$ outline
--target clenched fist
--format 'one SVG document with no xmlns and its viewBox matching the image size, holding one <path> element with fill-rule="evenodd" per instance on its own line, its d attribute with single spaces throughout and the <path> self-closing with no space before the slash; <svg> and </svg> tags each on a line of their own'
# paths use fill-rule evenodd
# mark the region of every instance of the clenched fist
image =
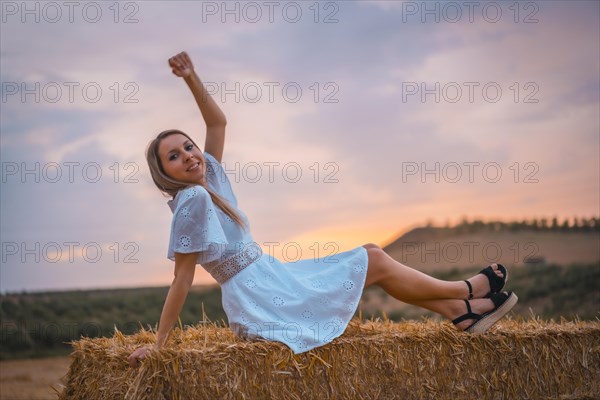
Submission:
<svg viewBox="0 0 600 400">
<path fill-rule="evenodd" d="M 169 66 L 172 68 L 172 73 L 179 77 L 188 78 L 192 73 L 194 69 L 192 62 L 188 54 L 184 51 L 168 59 Z"/>
</svg>

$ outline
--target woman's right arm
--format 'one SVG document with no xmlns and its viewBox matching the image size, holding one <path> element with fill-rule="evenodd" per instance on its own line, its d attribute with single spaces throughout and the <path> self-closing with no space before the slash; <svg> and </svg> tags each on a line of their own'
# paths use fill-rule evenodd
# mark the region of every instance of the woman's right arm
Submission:
<svg viewBox="0 0 600 400">
<path fill-rule="evenodd" d="M 152 346 L 145 346 L 137 349 L 127 358 L 132 367 L 136 367 L 139 361 L 144 359 L 148 351 L 152 349 L 157 350 L 161 348 L 167 340 L 172 329 L 180 313 L 194 278 L 198 253 L 188 253 L 190 254 L 175 253 L 175 265 L 174 278 L 170 288 L 162 311 L 157 334 L 157 342 Z"/>
<path fill-rule="evenodd" d="M 171 66 L 173 74 L 184 79 L 186 83 L 189 87 L 197 103 L 206 126 L 206 133 L 205 146 L 204 150 L 211 154 L 218 162 L 221 162 L 224 147 L 225 133 L 227 122 L 225 115 L 216 102 L 207 90 L 195 71 L 192 61 L 186 52 L 182 52 L 169 59 L 169 65 Z"/>
</svg>

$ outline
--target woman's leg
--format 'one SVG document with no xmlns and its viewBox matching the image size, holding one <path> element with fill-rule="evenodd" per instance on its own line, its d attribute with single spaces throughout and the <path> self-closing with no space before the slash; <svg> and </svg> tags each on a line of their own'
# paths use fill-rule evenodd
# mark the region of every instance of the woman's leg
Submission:
<svg viewBox="0 0 600 400">
<path fill-rule="evenodd" d="M 468 285 L 462 281 L 444 281 L 432 277 L 398 262 L 392 258 L 378 246 L 374 244 L 363 245 L 368 251 L 368 269 L 365 287 L 376 284 L 383 288 L 388 294 L 401 301 L 411 303 L 430 300 L 449 299 L 467 299 L 469 295 Z M 480 273 L 468 279 L 473 288 L 473 294 L 476 299 L 482 297 L 490 291 L 488 278 Z M 498 275 L 503 276 L 494 263 L 493 267 Z"/>
</svg>

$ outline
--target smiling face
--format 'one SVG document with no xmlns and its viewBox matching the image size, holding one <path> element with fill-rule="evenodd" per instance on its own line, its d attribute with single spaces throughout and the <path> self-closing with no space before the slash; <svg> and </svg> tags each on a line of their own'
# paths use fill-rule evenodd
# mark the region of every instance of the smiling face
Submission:
<svg viewBox="0 0 600 400">
<path fill-rule="evenodd" d="M 206 161 L 201 151 L 185 136 L 181 134 L 173 134 L 163 138 L 160 143 L 158 149 L 158 153 L 164 172 L 173 179 L 183 182 L 202 184 L 205 182 L 206 172 Z"/>
</svg>

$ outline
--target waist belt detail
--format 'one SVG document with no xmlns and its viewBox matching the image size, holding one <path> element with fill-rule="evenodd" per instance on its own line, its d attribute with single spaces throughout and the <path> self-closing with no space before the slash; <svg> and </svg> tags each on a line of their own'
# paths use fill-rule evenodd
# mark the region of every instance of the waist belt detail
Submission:
<svg viewBox="0 0 600 400">
<path fill-rule="evenodd" d="M 262 256 L 262 249 L 257 244 L 253 243 L 247 246 L 241 251 L 223 261 L 219 260 L 208 263 L 204 267 L 219 284 L 221 285 L 250 265 Z"/>
</svg>

